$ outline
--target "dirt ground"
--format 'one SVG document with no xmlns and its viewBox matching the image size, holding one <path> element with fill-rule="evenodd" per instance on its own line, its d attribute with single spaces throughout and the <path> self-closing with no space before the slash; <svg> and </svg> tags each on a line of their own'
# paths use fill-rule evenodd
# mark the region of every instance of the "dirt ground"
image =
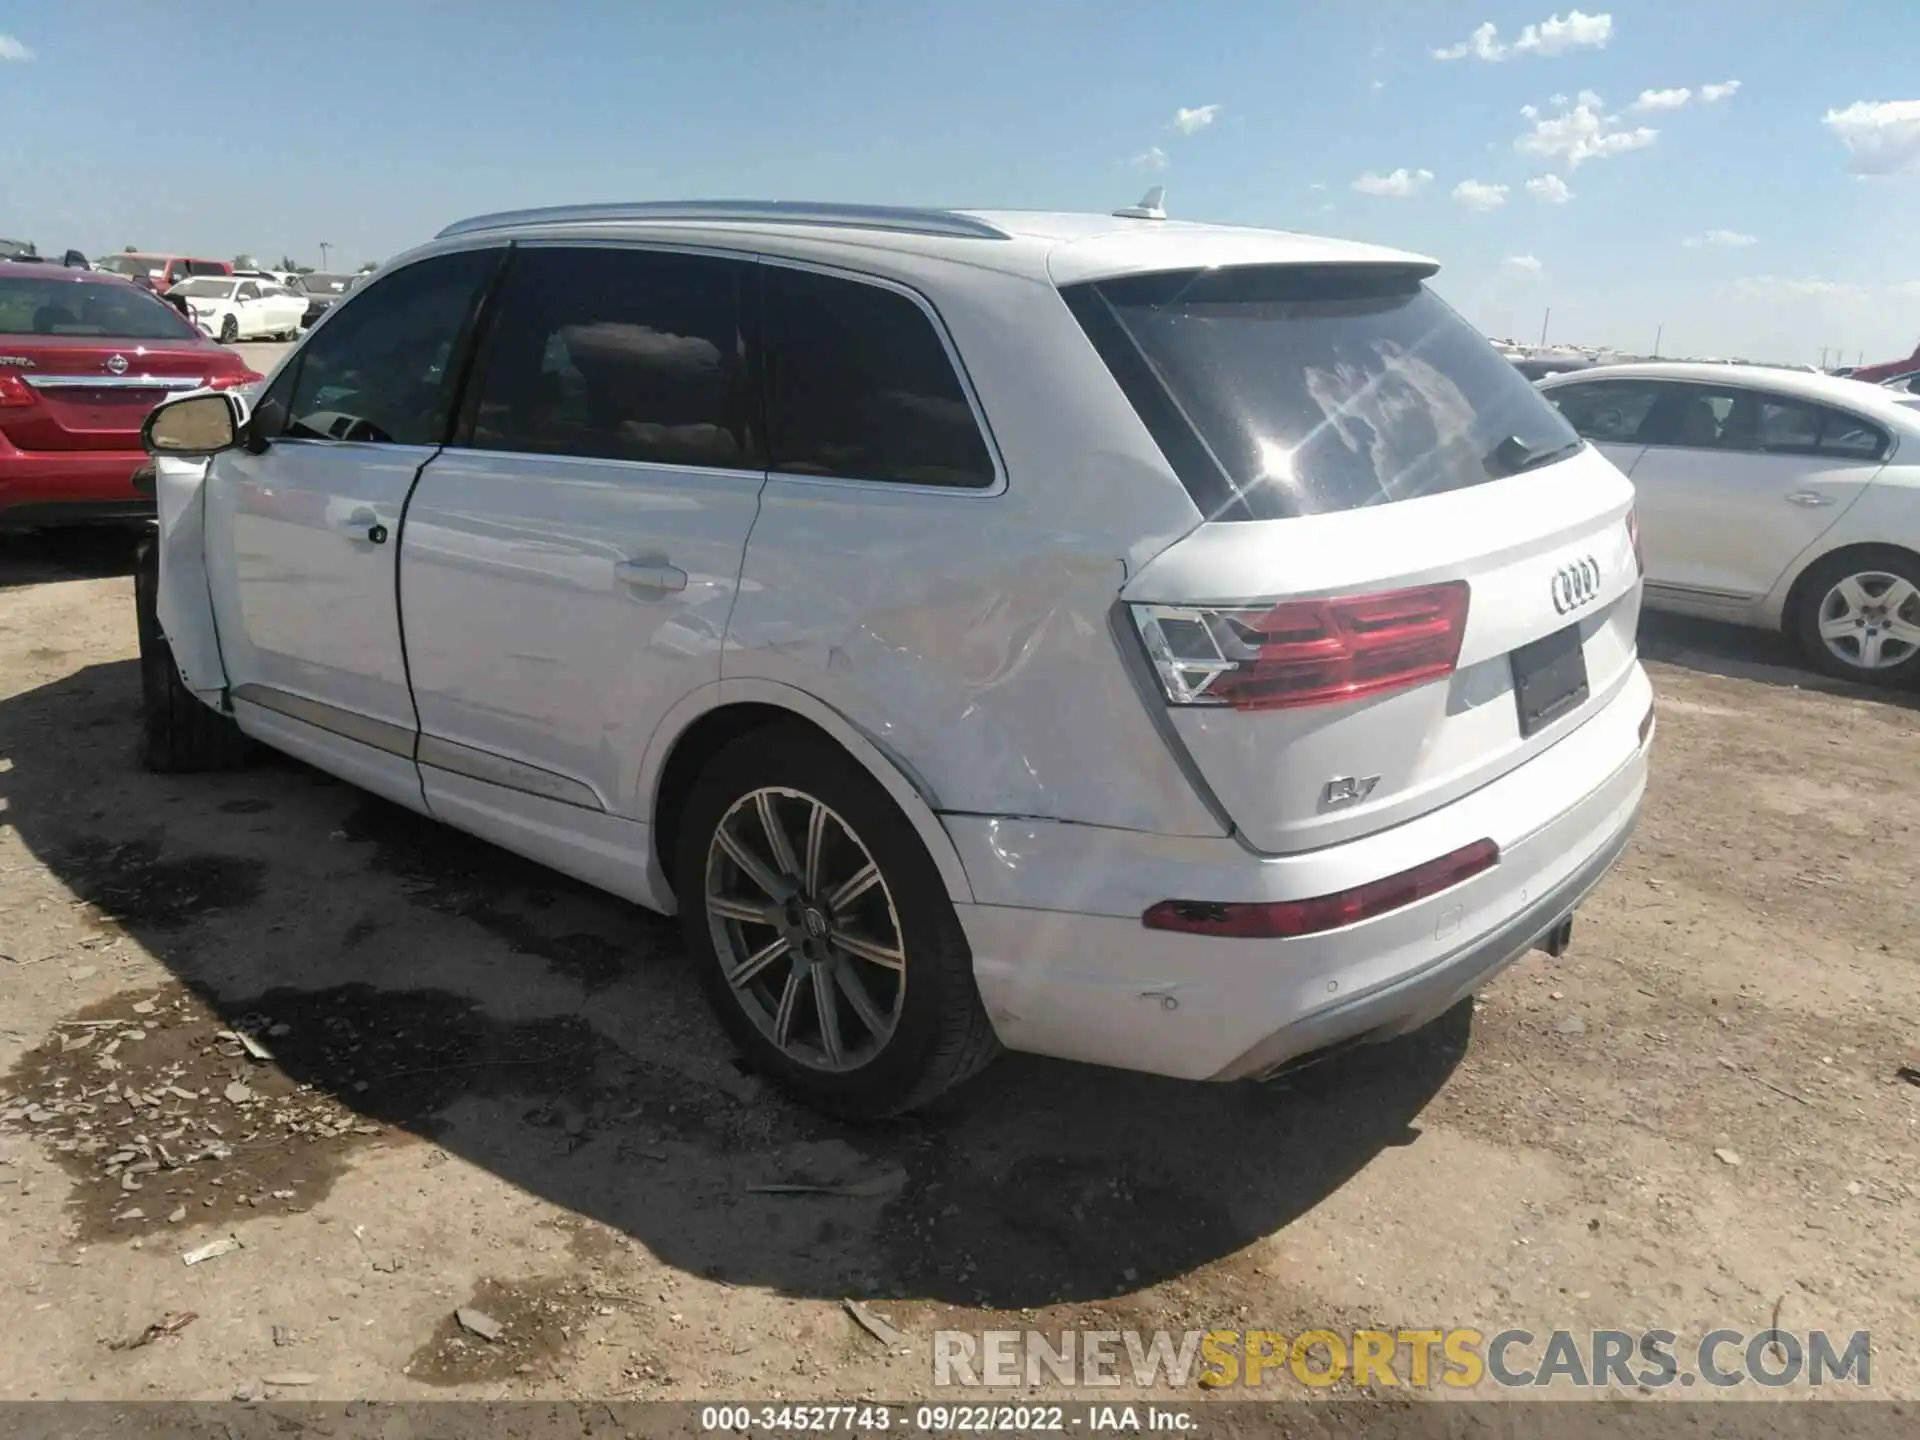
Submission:
<svg viewBox="0 0 1920 1440">
<path fill-rule="evenodd" d="M 938 1328 L 1447 1327 L 1871 1330 L 1876 1394 L 1920 1397 L 1920 1090 L 1898 1071 L 1920 1063 L 1919 700 L 1819 689 L 1757 638 L 1651 620 L 1644 641 L 1661 717 L 1650 803 L 1630 854 L 1580 914 L 1569 957 L 1531 956 L 1433 1028 L 1266 1087 L 1204 1087 L 1009 1056 L 935 1114 L 873 1131 L 842 1130 L 789 1106 L 736 1067 L 686 972 L 674 927 L 284 761 L 227 776 L 156 778 L 135 765 L 138 689 L 128 547 L 115 539 L 0 540 L 0 1310 L 0 1398 L 468 1397 L 898 1398 L 930 1392 L 929 1337 Z M 847 1315 L 857 1297 L 905 1336 L 883 1345 Z M 826 1196 L 755 1191 L 780 1181 L 849 1186 Z M 499 1323 L 490 1340 L 454 1318 L 463 1306 Z M 182 1255 L 230 1237 L 238 1245 L 189 1266 Z"/>
</svg>

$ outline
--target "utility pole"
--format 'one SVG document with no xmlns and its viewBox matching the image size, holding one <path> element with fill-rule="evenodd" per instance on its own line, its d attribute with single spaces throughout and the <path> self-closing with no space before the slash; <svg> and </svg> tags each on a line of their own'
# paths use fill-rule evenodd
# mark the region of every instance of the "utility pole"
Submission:
<svg viewBox="0 0 1920 1440">
<path fill-rule="evenodd" d="M 1828 368 L 1827 361 L 1829 347 L 1823 345 L 1821 354 L 1820 365 L 1821 370 L 1824 371 Z"/>
<path fill-rule="evenodd" d="M 1543 319 L 1539 346 L 1544 349 L 1545 347 L 1551 313 L 1551 308 L 1547 306 Z"/>
<path fill-rule="evenodd" d="M 1660 355 L 1662 336 L 1663 338 L 1664 324 L 1662 321 L 1656 330 L 1656 339 L 1652 354 L 1654 359 L 1658 359 Z"/>
<path fill-rule="evenodd" d="M 321 270 L 324 272 L 329 272 L 328 259 L 328 252 L 330 248 L 330 242 L 321 241 L 319 245 L 322 257 L 322 263 Z"/>
</svg>

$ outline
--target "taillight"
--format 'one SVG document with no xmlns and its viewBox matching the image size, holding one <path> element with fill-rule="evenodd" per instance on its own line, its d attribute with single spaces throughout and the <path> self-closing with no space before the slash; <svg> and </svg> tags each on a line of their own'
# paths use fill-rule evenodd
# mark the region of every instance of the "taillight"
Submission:
<svg viewBox="0 0 1920 1440">
<path fill-rule="evenodd" d="M 265 376 L 248 370 L 237 373 L 214 376 L 207 381 L 208 388 L 222 389 L 239 387 L 263 380 Z"/>
<path fill-rule="evenodd" d="M 1630 508 L 1627 514 L 1626 522 L 1637 575 L 1644 575 L 1645 569 L 1636 509 Z"/>
<path fill-rule="evenodd" d="M 35 392 L 22 377 L 10 370 L 0 369 L 0 408 L 22 408 L 38 404 Z"/>
<path fill-rule="evenodd" d="M 1278 902 L 1227 902 L 1163 901 L 1146 910 L 1142 920 L 1146 928 L 1234 938 L 1293 938 L 1325 932 L 1358 923 L 1429 898 L 1493 867 L 1499 860 L 1499 848 L 1491 839 L 1482 839 L 1440 858 L 1393 876 L 1318 898 Z"/>
<path fill-rule="evenodd" d="M 1262 609 L 1134 605 L 1131 611 L 1169 703 L 1184 706 L 1224 706 L 1245 710 L 1264 710 L 1351 700 L 1417 684 L 1451 673 L 1458 659 L 1469 605 L 1467 582 L 1454 582 L 1383 593 L 1286 602 Z"/>
</svg>

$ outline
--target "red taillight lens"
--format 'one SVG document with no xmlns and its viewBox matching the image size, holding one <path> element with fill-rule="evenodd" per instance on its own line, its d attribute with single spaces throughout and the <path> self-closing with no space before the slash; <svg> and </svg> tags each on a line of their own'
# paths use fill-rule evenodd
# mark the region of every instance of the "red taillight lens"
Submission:
<svg viewBox="0 0 1920 1440">
<path fill-rule="evenodd" d="M 1142 917 L 1146 928 L 1234 938 L 1293 938 L 1326 932 L 1373 918 L 1433 896 L 1493 867 L 1499 860 L 1498 846 L 1490 839 L 1483 839 L 1411 870 L 1330 895 L 1297 901 L 1242 903 L 1163 901 L 1149 908 Z"/>
<path fill-rule="evenodd" d="M 1636 510 L 1630 508 L 1626 520 L 1637 575 L 1644 575 L 1645 570 Z"/>
<path fill-rule="evenodd" d="M 238 373 L 218 375 L 211 378 L 206 382 L 209 388 L 218 389 L 233 388 L 251 384 L 265 378 L 260 374 L 249 370 Z"/>
<path fill-rule="evenodd" d="M 36 394 L 23 378 L 10 370 L 0 369 L 0 408 L 21 408 L 37 405 Z"/>
<path fill-rule="evenodd" d="M 1351 700 L 1413 685 L 1451 673 L 1457 662 L 1471 596 L 1465 580 L 1370 595 L 1283 602 L 1265 610 L 1135 606 L 1132 612 L 1170 703 L 1178 705 L 1223 705 L 1245 710 L 1262 710 Z"/>
</svg>

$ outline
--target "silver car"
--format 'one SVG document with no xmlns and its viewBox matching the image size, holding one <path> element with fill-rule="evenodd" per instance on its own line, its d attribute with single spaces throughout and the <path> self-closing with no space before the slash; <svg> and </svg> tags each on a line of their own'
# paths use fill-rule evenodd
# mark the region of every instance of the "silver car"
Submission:
<svg viewBox="0 0 1920 1440">
<path fill-rule="evenodd" d="M 1634 648 L 1641 589 L 1628 482 L 1427 286 L 1432 261 L 1362 244 L 1167 220 L 1152 203 L 1105 216 L 750 203 L 608 205 L 465 220 L 368 279 L 251 395 L 193 395 L 155 415 L 162 535 L 141 584 L 150 763 L 167 770 L 238 764 L 257 741 L 652 909 L 681 914 L 694 965 L 730 1037 L 765 1074 L 827 1111 L 868 1118 L 920 1106 L 1007 1047 L 1198 1080 L 1257 1076 L 1425 1023 L 1533 947 L 1564 948 L 1573 910 L 1626 845 L 1644 790 L 1653 701 Z"/>
</svg>

